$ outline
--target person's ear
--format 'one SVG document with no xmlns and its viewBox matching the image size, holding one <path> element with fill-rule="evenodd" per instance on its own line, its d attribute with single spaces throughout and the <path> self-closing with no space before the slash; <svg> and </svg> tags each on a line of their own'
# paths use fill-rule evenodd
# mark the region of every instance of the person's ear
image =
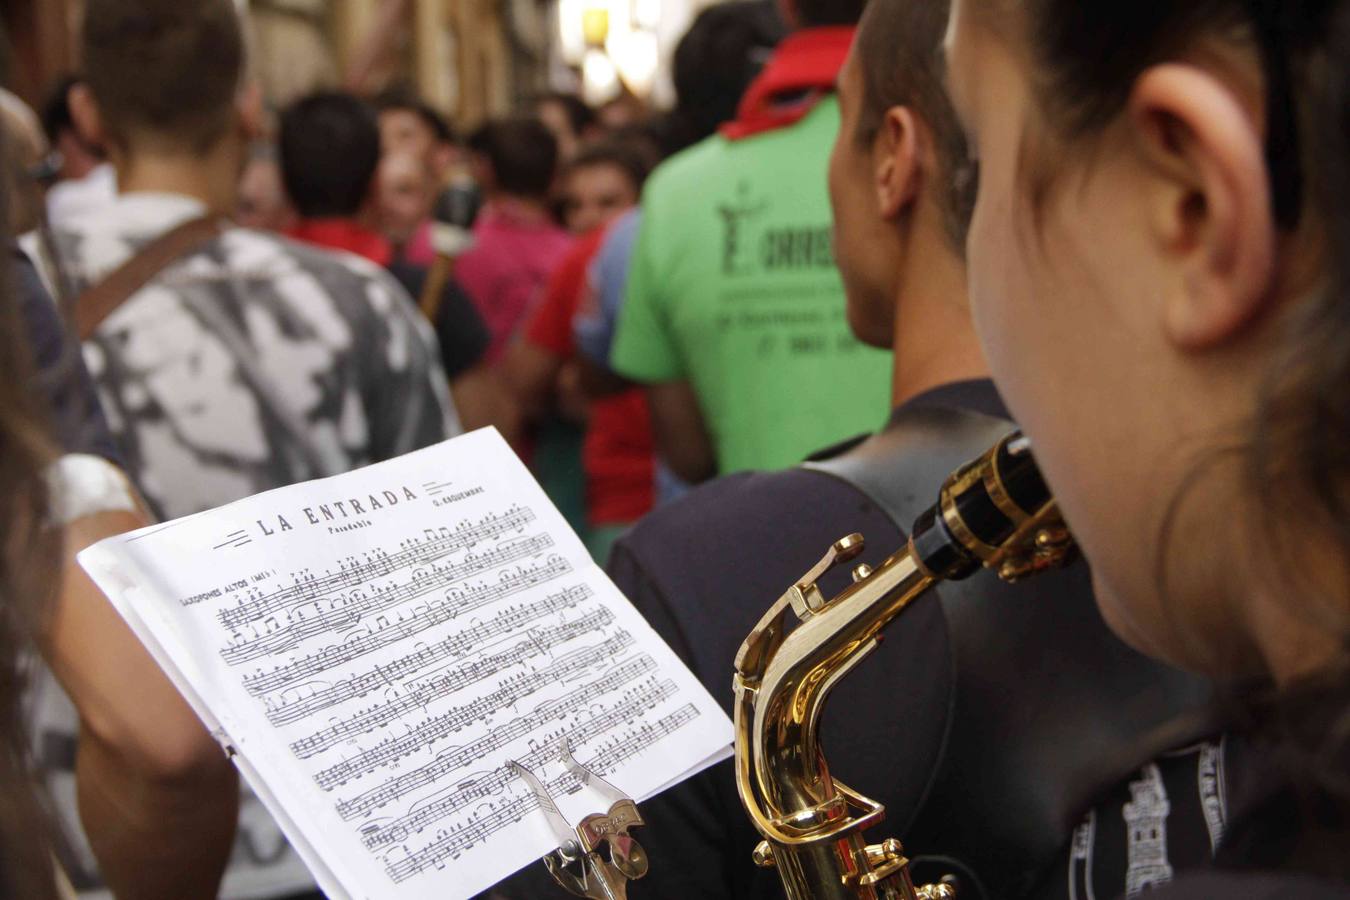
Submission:
<svg viewBox="0 0 1350 900">
<path fill-rule="evenodd" d="M 919 176 L 919 137 L 918 124 L 911 110 L 906 107 L 892 107 L 886 113 L 875 141 L 874 149 L 876 198 L 880 215 L 887 220 L 895 220 L 912 204 L 918 192 Z"/>
<path fill-rule="evenodd" d="M 1273 303 L 1277 239 L 1259 106 L 1247 103 L 1214 73 L 1192 65 L 1174 63 L 1155 66 L 1138 78 L 1130 99 L 1129 111 L 1142 160 L 1150 177 L 1146 197 L 1149 229 L 1161 250 L 1177 267 L 1176 284 L 1161 301 L 1162 324 L 1169 340 L 1182 349 L 1196 351 L 1223 344 L 1261 316 Z"/>
<path fill-rule="evenodd" d="M 87 85 L 78 81 L 69 90 L 67 101 L 76 133 L 84 144 L 94 147 L 108 147 L 110 143 L 97 102 Z"/>
<path fill-rule="evenodd" d="M 251 142 L 261 139 L 266 131 L 266 119 L 265 106 L 261 88 L 257 81 L 249 80 L 240 88 L 235 101 L 236 114 L 241 134 L 247 142 Z"/>
</svg>

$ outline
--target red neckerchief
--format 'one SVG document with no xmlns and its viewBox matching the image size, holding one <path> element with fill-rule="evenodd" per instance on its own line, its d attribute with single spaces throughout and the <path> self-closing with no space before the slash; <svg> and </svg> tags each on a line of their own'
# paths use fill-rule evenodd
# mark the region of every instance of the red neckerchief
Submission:
<svg viewBox="0 0 1350 900">
<path fill-rule="evenodd" d="M 389 242 L 378 233 L 364 227 L 351 219 L 337 218 L 321 218 L 317 219 L 304 219 L 287 231 L 288 236 L 300 241 L 330 249 L 344 250 L 365 258 L 382 267 L 387 267 L 393 258 L 393 250 Z"/>
<path fill-rule="evenodd" d="M 763 71 L 750 87 L 742 100 L 735 120 L 722 126 L 720 133 L 729 140 L 740 140 L 757 134 L 790 126 L 805 117 L 822 97 L 833 92 L 853 41 L 856 28 L 848 25 L 803 30 L 790 35 L 780 44 Z"/>
</svg>

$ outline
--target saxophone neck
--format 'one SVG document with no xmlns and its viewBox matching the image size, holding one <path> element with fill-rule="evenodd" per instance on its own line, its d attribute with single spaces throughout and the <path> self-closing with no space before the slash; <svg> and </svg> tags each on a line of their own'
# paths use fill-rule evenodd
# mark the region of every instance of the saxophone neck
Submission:
<svg viewBox="0 0 1350 900">
<path fill-rule="evenodd" d="M 781 598 L 749 636 L 738 654 L 735 681 L 738 785 L 758 829 L 772 841 L 847 817 L 847 804 L 830 777 L 817 737 L 820 714 L 832 688 L 876 646 L 878 633 L 911 602 L 933 585 L 932 576 L 923 570 L 911 552 L 902 551 L 873 570 L 864 566 L 854 570 L 855 583 L 834 599 L 825 602 L 816 582 L 828 571 L 855 558 L 862 549 L 862 539 L 855 535 L 835 545 L 825 559 Z M 790 634 L 786 631 L 790 619 L 800 620 Z"/>
</svg>

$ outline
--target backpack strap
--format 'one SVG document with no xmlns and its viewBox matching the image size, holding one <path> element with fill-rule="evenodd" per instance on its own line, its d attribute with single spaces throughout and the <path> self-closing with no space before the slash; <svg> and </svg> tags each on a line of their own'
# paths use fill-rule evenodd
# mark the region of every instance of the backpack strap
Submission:
<svg viewBox="0 0 1350 900">
<path fill-rule="evenodd" d="M 84 290 L 76 299 L 74 317 L 77 334 L 82 342 L 92 338 L 99 326 L 125 302 L 172 264 L 200 249 L 223 234 L 228 226 L 228 220 L 222 215 L 213 213 L 187 221 L 153 240 L 120 266 L 97 283 Z"/>
<path fill-rule="evenodd" d="M 1046 868 L 1062 860 L 1076 825 L 1101 796 L 1158 756 L 1215 733 L 1207 683 L 1138 655 L 1109 631 L 1096 608 L 1086 564 L 1081 563 L 1016 584 L 1004 584 L 986 570 L 964 581 L 942 583 L 927 602 L 941 602 L 951 657 L 951 691 L 944 748 L 933 768 L 925 796 L 909 820 L 892 820 L 901 838 L 913 841 L 916 879 L 934 880 L 948 873 L 959 875 L 969 898 L 1003 897 L 1027 888 Z M 917 517 L 936 501 L 940 487 L 953 471 L 981 454 L 1015 427 L 1010 421 L 956 408 L 928 407 L 903 410 L 886 430 L 831 458 L 807 463 L 805 467 L 851 484 L 888 514 L 904 536 Z"/>
</svg>

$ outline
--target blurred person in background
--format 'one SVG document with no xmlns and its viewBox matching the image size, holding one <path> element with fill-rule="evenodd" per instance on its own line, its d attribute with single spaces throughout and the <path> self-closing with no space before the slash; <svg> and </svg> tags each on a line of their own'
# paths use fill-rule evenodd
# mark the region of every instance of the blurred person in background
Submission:
<svg viewBox="0 0 1350 900">
<path fill-rule="evenodd" d="M 772 1 L 752 0 L 722 4 L 702 10 L 677 46 L 673 67 L 678 100 L 675 110 L 638 130 L 624 129 L 613 135 L 642 153 L 655 166 L 665 152 L 675 152 L 709 136 L 734 115 L 738 100 L 762 68 L 784 30 Z M 615 374 L 609 364 L 615 330 L 627 289 L 629 270 L 641 221 L 640 209 L 625 213 L 608 228 L 589 271 L 590 290 L 585 291 L 572 324 L 583 391 L 592 399 L 603 399 L 631 388 L 633 384 Z M 688 487 L 657 454 L 655 469 L 655 498 L 658 505 L 680 497 Z M 650 413 L 644 401 L 643 421 L 650 436 Z M 710 107 L 707 101 L 718 96 L 734 98 Z M 614 535 L 614 529 L 599 531 L 601 541 Z"/>
<path fill-rule="evenodd" d="M 22 569 L 12 558 L 3 562 L 5 622 L 0 623 L 0 704 L 4 709 L 4 812 L 0 832 L 0 895 L 50 897 L 53 884 L 53 858 L 43 845 L 50 840 L 65 873 L 78 885 L 95 865 L 89 850 L 68 842 L 26 798 L 38 775 L 29 762 L 42 765 L 51 806 L 72 820 L 78 804 L 110 870 L 145 897 L 164 896 L 165 878 L 186 895 L 209 896 L 215 892 L 234 829 L 238 786 L 233 768 L 144 648 L 76 564 L 75 554 L 97 541 L 150 523 L 123 473 L 92 383 L 57 309 L 27 258 L 11 248 L 5 224 L 8 212 L 21 212 L 20 228 L 37 227 L 44 216 L 35 166 L 45 150 L 45 137 L 32 111 L 0 92 L 0 246 L 0 288 L 5 326 L 3 413 L 5 474 L 11 482 L 41 443 L 46 484 L 7 483 L 6 496 L 19 523 L 6 516 L 9 553 L 23 553 Z M 27 509 L 41 491 L 41 517 L 26 522 Z M 81 725 L 75 738 L 75 715 L 62 689 L 76 699 Z M 195 841 L 173 846 L 184 828 L 198 835 Z M 48 730 L 54 707 L 65 729 Z M 20 731 L 34 735 L 32 750 L 20 744 Z M 32 649 L 40 649 L 50 669 L 32 659 Z M 20 695 L 28 722 L 19 722 L 16 711 Z M 26 581 L 22 594 L 10 593 L 21 577 Z M 148 867 L 155 871 L 132 878 L 127 873 Z M 14 827 L 21 823 L 28 838 L 19 840 Z M 10 667 L 24 662 L 21 680 Z"/>
<path fill-rule="evenodd" d="M 600 137 L 601 129 L 596 112 L 574 93 L 554 92 L 540 96 L 534 104 L 534 114 L 553 136 L 557 144 L 560 163 L 567 164 L 584 145 Z"/>
<path fill-rule="evenodd" d="M 416 260 L 425 259 L 432 246 L 429 234 L 432 209 L 436 199 L 436 188 L 432 173 L 422 158 L 406 151 L 385 152 L 380 161 L 376 176 L 375 221 L 378 230 L 391 246 L 394 259 L 414 265 L 430 265 Z"/>
<path fill-rule="evenodd" d="M 675 49 L 672 74 L 677 98 L 676 109 L 657 119 L 657 128 L 662 137 L 663 155 L 672 155 L 710 136 L 724 123 L 735 118 L 740 99 L 747 88 L 760 73 L 785 35 L 786 27 L 773 0 L 732 0 L 707 7 L 698 14 Z"/>
<path fill-rule="evenodd" d="M 89 102 L 88 87 L 83 79 L 72 75 L 61 79 L 52 87 L 43 106 L 41 117 L 51 147 L 60 159 L 55 183 L 47 192 L 47 213 L 52 226 L 58 227 L 76 220 L 81 216 L 109 205 L 117 194 L 116 174 L 106 155 L 106 150 L 81 120 L 87 120 L 87 115 L 77 115 L 77 110 L 87 109 Z"/>
<path fill-rule="evenodd" d="M 563 175 L 566 195 L 574 199 L 570 224 L 581 236 L 550 279 L 542 297 L 508 352 L 504 365 L 506 377 L 526 415 L 535 422 L 552 413 L 586 423 L 580 460 L 585 479 L 586 542 L 594 559 L 603 564 L 615 539 L 650 510 L 654 504 L 655 449 L 648 410 L 641 390 L 631 389 L 590 400 L 582 389 L 580 365 L 573 336 L 574 322 L 581 307 L 592 305 L 596 285 L 592 266 L 612 220 L 637 204 L 647 171 L 641 148 L 609 140 L 581 149 Z"/>
<path fill-rule="evenodd" d="M 437 254 L 432 242 L 432 211 L 452 184 L 468 179 L 467 173 L 463 171 L 463 157 L 457 136 L 444 117 L 410 91 L 395 89 L 380 94 L 374 101 L 378 116 L 383 159 L 411 157 L 419 161 L 427 179 L 431 198 L 421 220 L 413 228 L 400 221 L 396 231 L 386 235 L 395 244 L 395 257 L 417 266 L 431 267 Z M 403 173 L 400 177 L 406 185 L 408 176 L 407 169 L 401 163 L 395 168 Z"/>
<path fill-rule="evenodd" d="M 382 93 L 375 98 L 374 105 L 378 118 L 382 150 L 386 154 L 406 153 L 419 158 L 427 166 L 434 181 L 441 183 L 447 178 L 459 155 L 458 141 L 453 130 L 441 114 L 407 90 L 394 89 Z"/>
<path fill-rule="evenodd" d="M 783 0 L 784 13 L 799 30 L 783 42 L 742 99 L 736 118 L 714 136 L 665 162 L 650 179 L 643 198 L 641 226 L 609 364 L 621 375 L 648 386 L 658 447 L 677 474 L 690 483 L 745 469 L 772 469 L 794 464 L 821 446 L 876 427 L 886 417 L 888 354 L 864 347 L 848 329 L 842 286 L 831 247 L 829 202 L 823 174 L 840 119 L 833 89 L 863 3 L 832 0 Z"/>
<path fill-rule="evenodd" d="M 376 175 L 380 164 L 380 135 L 374 109 L 358 97 L 342 92 L 320 92 L 298 100 L 282 112 L 279 138 L 282 173 L 286 191 L 299 218 L 289 235 L 299 240 L 331 250 L 351 253 L 391 272 L 403 287 L 396 300 L 402 310 L 413 310 L 428 281 L 426 269 L 394 258 L 393 247 L 373 225 L 378 220 Z M 484 362 L 490 336 L 477 309 L 455 282 L 448 282 L 437 300 L 435 325 L 443 363 L 462 423 L 468 430 L 495 424 L 509 437 L 515 434 L 513 408 L 497 377 Z"/>
<path fill-rule="evenodd" d="M 47 470 L 49 521 L 62 529 L 59 582 L 35 638 L 47 666 L 29 665 L 26 692 L 36 761 L 58 825 L 50 834 L 62 872 L 76 891 L 96 890 L 105 884 L 135 897 L 215 897 L 234 833 L 238 807 L 238 780 L 232 765 L 148 652 L 75 560 L 79 552 L 103 539 L 153 523 L 122 470 L 122 461 L 77 348 L 33 268 L 25 258 L 10 256 L 14 263 L 4 274 L 12 275 L 29 349 L 37 366 L 36 395 L 44 399 L 44 424 L 50 426 L 55 456 Z"/>
<path fill-rule="evenodd" d="M 486 320 L 492 337 L 487 359 L 492 363 L 500 362 L 530 307 L 571 246 L 571 237 L 555 223 L 548 202 L 558 169 L 558 145 L 549 130 L 535 118 L 519 117 L 490 121 L 469 140 L 475 174 L 487 202 L 473 227 L 474 245 L 457 260 L 456 277 Z"/>
<path fill-rule="evenodd" d="M 270 143 L 259 142 L 251 148 L 248 161 L 241 175 L 234 221 L 242 227 L 284 234 L 295 226 L 297 217 L 286 193 L 276 146 Z"/>
<path fill-rule="evenodd" d="M 26 717 L 27 658 L 38 634 L 47 627 L 61 547 L 59 533 L 48 527 L 50 500 L 45 473 L 58 454 L 35 383 L 28 332 L 12 277 L 13 253 L 6 248 L 0 256 L 0 435 L 0 491 L 4 506 L 0 521 L 0 798 L 0 897 L 54 900 L 58 896 L 47 819 L 36 792 Z M 8 179 L 0 179 L 0 247 L 8 248 L 9 236 L 3 220 L 8 206 Z"/>
<path fill-rule="evenodd" d="M 121 192 L 112 205 L 54 229 L 54 242 L 81 295 L 76 311 L 84 353 L 127 473 L 158 518 L 173 518 L 215 507 L 272 488 L 343 472 L 435 443 L 460 432 L 432 333 L 391 275 L 369 263 L 227 224 L 237 201 L 238 178 L 262 119 L 260 96 L 244 79 L 244 48 L 237 8 L 231 0 L 89 0 L 86 5 L 80 54 L 88 68 L 86 102 L 73 106 L 82 131 L 107 148 Z M 146 837 L 156 823 L 134 817 L 137 808 L 105 796 L 82 816 L 108 885 L 115 894 L 131 897 L 214 895 L 188 883 L 211 874 L 142 863 L 149 852 L 189 860 L 213 832 L 185 828 L 160 839 Z M 221 896 L 280 897 L 314 889 L 309 873 L 257 800 L 245 795 Z M 110 733 L 128 755 L 159 746 L 157 732 L 131 728 Z M 104 708 L 97 702 L 79 708 L 82 721 L 97 727 Z M 96 643 L 102 636 L 90 628 L 82 640 Z"/>
<path fill-rule="evenodd" d="M 637 206 L 650 167 L 642 148 L 612 139 L 582 147 L 564 167 L 560 180 L 563 225 L 574 235 L 585 236 L 609 223 L 615 216 Z"/>
<path fill-rule="evenodd" d="M 299 219 L 289 231 L 289 236 L 305 243 L 353 254 L 383 268 L 393 261 L 392 245 L 367 222 L 371 217 L 375 176 L 380 160 L 380 136 L 374 109 L 350 93 L 322 91 L 298 99 L 281 112 L 278 139 L 283 185 Z"/>
<path fill-rule="evenodd" d="M 39 227 L 44 220 L 44 199 L 40 168 L 48 156 L 48 144 L 36 115 L 20 98 L 6 90 L 0 88 L 0 178 L 6 179 L 6 194 L 9 199 L 8 219 L 15 234 L 23 234 Z"/>
</svg>

